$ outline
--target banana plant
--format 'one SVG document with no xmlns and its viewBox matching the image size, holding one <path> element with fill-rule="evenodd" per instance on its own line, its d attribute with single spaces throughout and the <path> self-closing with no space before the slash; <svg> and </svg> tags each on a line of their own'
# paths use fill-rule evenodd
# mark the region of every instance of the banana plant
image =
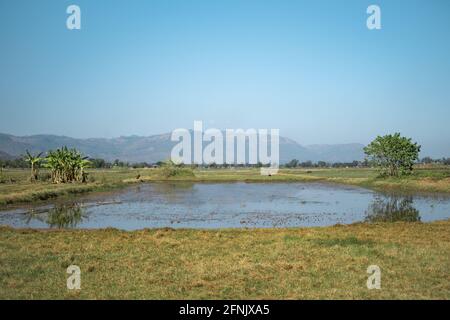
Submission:
<svg viewBox="0 0 450 320">
<path fill-rule="evenodd" d="M 85 170 L 91 166 L 91 162 L 88 159 L 88 157 L 82 157 L 78 162 L 79 173 L 78 176 L 78 181 L 80 181 L 83 183 L 87 182 L 87 174 Z"/>
<path fill-rule="evenodd" d="M 90 162 L 87 157 L 83 157 L 81 153 L 75 149 L 69 149 L 65 146 L 60 149 L 53 151 L 49 152 L 46 160 L 46 167 L 51 170 L 51 175 L 53 183 L 80 182 L 86 182 L 87 178 L 87 174 L 84 170 L 90 166 Z"/>
<path fill-rule="evenodd" d="M 44 160 L 41 157 L 43 153 L 42 152 L 37 155 L 35 155 L 31 154 L 27 149 L 26 152 L 25 161 L 29 162 L 30 163 L 31 173 L 31 178 L 30 176 L 31 181 L 37 181 L 38 179 L 38 170 L 39 164 Z"/>
</svg>

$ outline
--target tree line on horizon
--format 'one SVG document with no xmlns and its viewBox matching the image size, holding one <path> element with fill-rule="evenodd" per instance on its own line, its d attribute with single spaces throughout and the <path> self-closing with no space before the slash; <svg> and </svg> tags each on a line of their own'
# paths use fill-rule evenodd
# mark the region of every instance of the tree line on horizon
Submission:
<svg viewBox="0 0 450 320">
<path fill-rule="evenodd" d="M 355 167 L 371 167 L 372 165 L 370 161 L 366 160 L 361 161 L 355 160 L 351 162 L 344 162 L 310 161 L 310 160 L 302 162 L 296 159 L 293 159 L 288 162 L 281 165 L 281 167 L 288 168 L 332 168 Z M 115 167 L 124 168 L 145 168 L 160 167 L 163 163 L 162 161 L 154 163 L 142 162 L 133 163 L 117 160 L 111 162 L 101 158 L 88 158 L 91 164 L 89 168 L 100 169 L 111 169 Z M 15 159 L 0 159 L 0 167 L 5 168 L 9 168 L 26 169 L 30 167 L 29 163 L 22 157 L 19 157 Z M 450 165 L 450 157 L 436 158 L 434 159 L 430 157 L 425 157 L 416 162 L 416 164 L 425 164 Z M 193 167 L 220 168 L 237 167 L 260 167 L 263 165 L 257 164 L 251 165 L 247 164 L 229 165 L 228 164 L 220 165 L 212 163 L 213 164 L 206 164 L 201 166 L 197 165 L 190 165 Z"/>
<path fill-rule="evenodd" d="M 338 162 L 333 163 L 322 161 L 313 162 L 309 161 L 301 162 L 295 158 L 279 167 L 286 168 L 333 168 L 378 167 L 382 176 L 396 176 L 408 174 L 412 172 L 414 164 L 431 164 L 450 165 L 450 158 L 434 159 L 430 157 L 425 157 L 420 160 L 418 156 L 421 146 L 414 142 L 410 138 L 402 137 L 399 132 L 392 135 L 378 136 L 364 149 L 367 158 L 362 161 Z M 107 169 L 118 167 L 123 168 L 139 168 L 164 167 L 164 162 L 150 163 L 144 162 L 134 163 L 124 162 L 117 159 L 111 163 L 104 159 L 83 157 L 79 150 L 63 147 L 54 151 L 49 151 L 46 157 L 42 157 L 42 152 L 33 156 L 27 149 L 26 156 L 15 159 L 0 160 L 0 168 L 31 168 L 31 180 L 38 180 L 38 171 L 41 166 L 51 170 L 51 182 L 60 183 L 78 181 L 85 182 L 87 178 L 86 168 Z M 213 163 L 201 165 L 196 164 L 188 165 L 176 165 L 180 167 L 197 168 L 227 168 L 231 167 L 260 168 L 265 166 L 260 163 L 256 164 L 217 164 Z"/>
<path fill-rule="evenodd" d="M 328 168 L 357 167 L 370 167 L 371 163 L 367 160 L 360 161 L 356 160 L 349 162 L 342 162 L 310 161 L 310 160 L 302 162 L 296 159 L 292 159 L 291 161 L 281 165 L 281 167 L 290 168 Z M 117 160 L 111 162 L 101 158 L 87 158 L 91 163 L 90 168 L 99 169 L 110 169 L 115 167 L 124 168 L 147 168 L 158 167 L 162 165 L 162 161 L 154 163 L 142 162 L 133 163 Z M 15 159 L 0 159 L 0 167 L 5 168 L 9 168 L 26 169 L 30 167 L 29 163 L 22 157 L 19 157 Z M 450 165 L 450 157 L 437 158 L 425 157 L 416 162 L 418 164 L 427 164 Z M 214 164 L 206 164 L 202 167 L 221 168 L 226 168 L 231 166 L 227 164 L 221 165 Z M 232 165 L 238 167 L 261 167 L 261 164 L 249 165 L 242 165 Z M 197 165 L 191 165 L 194 167 L 200 167 Z"/>
</svg>

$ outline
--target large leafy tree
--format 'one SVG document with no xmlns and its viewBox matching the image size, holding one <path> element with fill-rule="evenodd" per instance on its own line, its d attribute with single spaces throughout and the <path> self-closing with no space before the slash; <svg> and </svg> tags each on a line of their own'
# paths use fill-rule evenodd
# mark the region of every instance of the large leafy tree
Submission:
<svg viewBox="0 0 450 320">
<path fill-rule="evenodd" d="M 397 176 L 412 173 L 414 162 L 418 160 L 418 158 L 421 146 L 411 140 L 411 138 L 402 137 L 399 132 L 392 135 L 379 136 L 367 146 L 363 149 L 368 157 L 380 167 L 382 175 L 393 176 Z"/>
</svg>

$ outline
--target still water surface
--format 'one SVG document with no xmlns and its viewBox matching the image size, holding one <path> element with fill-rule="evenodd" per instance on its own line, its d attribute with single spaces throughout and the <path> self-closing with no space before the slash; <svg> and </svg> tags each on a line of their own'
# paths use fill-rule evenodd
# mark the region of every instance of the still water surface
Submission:
<svg viewBox="0 0 450 320">
<path fill-rule="evenodd" d="M 416 194 L 384 194 L 357 187 L 317 183 L 155 183 L 130 187 L 111 194 L 82 197 L 39 206 L 32 206 L 0 211 L 0 224 L 16 227 L 45 228 L 102 228 L 111 227 L 128 230 L 165 227 L 180 228 L 219 228 L 323 226 L 338 224 L 346 224 L 361 221 L 430 221 L 450 218 L 450 196 L 428 196 Z"/>
</svg>

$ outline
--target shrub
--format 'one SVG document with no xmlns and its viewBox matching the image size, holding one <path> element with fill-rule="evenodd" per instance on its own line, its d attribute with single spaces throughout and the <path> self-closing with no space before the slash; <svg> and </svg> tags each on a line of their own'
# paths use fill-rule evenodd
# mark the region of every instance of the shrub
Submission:
<svg viewBox="0 0 450 320">
<path fill-rule="evenodd" d="M 191 168 L 185 167 L 181 165 L 177 165 L 170 160 L 169 160 L 165 162 L 164 162 L 160 169 L 161 174 L 164 178 L 183 177 L 195 177 L 193 170 Z"/>
</svg>

